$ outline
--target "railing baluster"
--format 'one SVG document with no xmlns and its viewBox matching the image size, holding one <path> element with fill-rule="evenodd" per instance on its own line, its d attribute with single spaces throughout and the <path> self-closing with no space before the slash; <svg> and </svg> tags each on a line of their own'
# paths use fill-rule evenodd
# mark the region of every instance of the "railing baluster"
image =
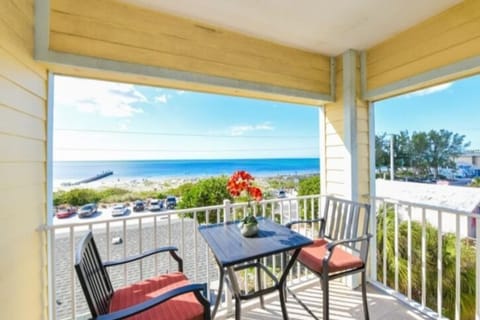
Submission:
<svg viewBox="0 0 480 320">
<path fill-rule="evenodd" d="M 478 242 L 480 238 L 480 219 L 478 214 L 476 214 L 475 221 L 475 237 L 476 235 L 475 245 L 476 251 L 475 249 L 476 255 L 476 274 L 475 278 L 476 284 L 476 290 L 475 288 L 476 295 L 475 302 L 476 312 L 475 319 L 480 319 L 480 246 Z"/>
<path fill-rule="evenodd" d="M 75 287 L 76 287 L 75 282 L 75 272 L 74 263 L 72 263 L 70 269 L 71 288 L 70 293 L 72 301 L 72 306 L 76 306 Z M 74 262 L 75 260 L 75 242 L 74 227 L 70 227 L 69 230 L 69 237 L 71 254 L 70 255 L 71 261 Z M 72 319 L 76 319 L 76 308 L 74 307 L 72 308 L 71 309 L 71 313 Z"/>
<path fill-rule="evenodd" d="M 209 250 L 208 246 L 205 247 L 206 253 L 206 275 L 207 289 L 208 287 L 207 293 L 207 297 L 210 302 L 211 299 L 210 289 L 211 287 L 210 271 L 209 264 L 210 266 L 209 259 Z M 206 210 L 205 217 L 205 223 L 208 224 L 209 224 L 209 216 L 210 210 Z"/>
<path fill-rule="evenodd" d="M 194 221 L 192 225 L 193 227 L 194 243 L 194 266 L 198 266 L 197 249 L 197 235 L 198 231 L 197 226 L 197 211 L 194 211 L 194 217 L 193 215 Z M 196 283 L 198 281 L 198 277 L 197 272 L 198 268 L 196 267 L 194 267 L 194 279 Z"/>
<path fill-rule="evenodd" d="M 284 218 L 284 201 L 281 201 L 280 204 L 280 224 L 283 224 Z"/>
<path fill-rule="evenodd" d="M 456 214 L 456 230 L 455 237 L 456 235 L 455 242 L 456 253 L 455 270 L 455 320 L 460 320 L 461 310 L 461 303 L 460 299 L 461 295 L 461 281 L 460 272 L 461 254 L 460 231 L 460 216 Z"/>
<path fill-rule="evenodd" d="M 157 216 L 154 216 L 153 219 L 153 223 L 154 231 L 153 229 L 154 241 L 154 248 L 158 248 L 159 246 L 158 247 L 157 226 Z M 158 275 L 158 255 L 154 255 L 154 261 L 155 265 L 154 269 L 155 271 L 155 275 Z"/>
<path fill-rule="evenodd" d="M 49 277 L 50 293 L 49 304 L 50 312 L 52 313 L 52 317 L 49 319 L 57 319 L 56 294 L 57 293 L 56 286 L 57 288 L 56 281 L 56 255 L 56 229 L 51 229 L 47 231 L 48 242 L 49 248 L 49 255 L 51 260 L 48 265 Z M 75 309 L 77 305 L 72 303 L 72 308 Z M 75 280 L 71 279 L 71 283 Z"/>
<path fill-rule="evenodd" d="M 442 227 L 442 218 L 441 211 L 439 210 L 437 211 L 438 225 L 438 240 L 437 238 L 438 243 L 437 264 L 437 270 L 438 274 L 437 283 L 437 312 L 440 319 L 442 315 L 442 302 L 443 290 L 442 286 L 443 274 L 442 262 L 443 258 L 442 249 L 443 245 L 442 240 L 443 242 Z"/>
<path fill-rule="evenodd" d="M 407 270 L 407 285 L 408 291 L 407 295 L 410 300 L 412 297 L 412 242 L 411 227 L 412 213 L 412 209 L 410 205 L 408 206 L 407 235 L 407 257 L 408 261 Z"/>
<path fill-rule="evenodd" d="M 138 219 L 139 231 L 139 253 L 140 255 L 143 251 L 143 230 L 142 219 L 140 218 Z M 140 275 L 140 279 L 144 279 L 143 274 L 143 259 L 140 259 L 139 261 Z"/>
<path fill-rule="evenodd" d="M 126 220 L 123 220 L 122 236 L 123 242 L 123 256 L 124 260 L 127 255 L 127 245 L 126 226 Z M 124 280 L 124 284 L 126 287 L 127 283 L 127 264 L 124 264 L 123 266 Z"/>
<path fill-rule="evenodd" d="M 387 220 L 387 204 L 384 200 L 383 205 L 383 283 L 386 287 L 387 283 Z"/>
<path fill-rule="evenodd" d="M 172 244 L 172 230 L 171 215 L 169 215 L 167 216 L 168 226 L 168 246 L 171 246 Z M 171 271 L 172 269 L 172 259 L 170 255 L 168 255 L 169 263 L 168 270 Z"/>
<path fill-rule="evenodd" d="M 421 279 L 422 285 L 422 292 L 421 303 L 423 308 L 427 307 L 426 306 L 426 280 L 427 276 L 426 263 L 426 215 L 425 208 L 422 208 L 422 236 L 421 249 L 422 255 L 421 253 L 422 273 L 422 281 Z"/>
<path fill-rule="evenodd" d="M 110 227 L 110 223 L 108 220 L 106 223 L 106 244 L 107 256 L 107 260 L 111 260 L 111 255 L 110 250 L 111 252 L 110 246 L 111 240 Z"/>
<path fill-rule="evenodd" d="M 395 281 L 394 279 L 395 290 L 398 291 L 399 283 L 399 249 L 398 228 L 398 204 L 395 204 L 394 209 L 394 244 L 395 260 L 395 277 L 394 275 Z"/>
<path fill-rule="evenodd" d="M 182 215 L 181 220 L 181 246 L 180 253 L 182 258 L 185 258 L 185 223 L 184 225 L 185 219 L 185 215 Z"/>
</svg>

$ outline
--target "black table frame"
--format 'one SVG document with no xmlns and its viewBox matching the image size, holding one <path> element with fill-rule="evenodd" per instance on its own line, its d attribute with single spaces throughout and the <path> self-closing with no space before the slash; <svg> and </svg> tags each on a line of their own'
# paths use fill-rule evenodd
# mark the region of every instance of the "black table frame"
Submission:
<svg viewBox="0 0 480 320">
<path fill-rule="evenodd" d="M 218 293 L 212 313 L 212 318 L 214 318 L 220 303 L 224 279 L 235 299 L 235 320 L 241 320 L 241 301 L 259 297 L 262 308 L 264 307 L 263 295 L 273 292 L 278 289 L 283 319 L 288 319 L 285 303 L 285 287 L 287 276 L 303 246 L 311 244 L 312 240 L 282 225 L 278 224 L 267 218 L 257 218 L 260 230 L 257 236 L 249 238 L 241 235 L 238 221 L 218 224 L 200 226 L 199 231 L 212 251 L 219 268 L 220 273 Z M 235 272 L 251 267 L 257 268 L 257 281 L 258 291 L 242 295 Z M 262 258 L 283 252 L 284 257 L 291 256 L 278 279 L 266 266 L 261 263 Z M 273 281 L 274 285 L 267 288 L 262 288 L 260 270 L 264 271 Z M 292 254 L 285 255 L 286 251 Z"/>
</svg>

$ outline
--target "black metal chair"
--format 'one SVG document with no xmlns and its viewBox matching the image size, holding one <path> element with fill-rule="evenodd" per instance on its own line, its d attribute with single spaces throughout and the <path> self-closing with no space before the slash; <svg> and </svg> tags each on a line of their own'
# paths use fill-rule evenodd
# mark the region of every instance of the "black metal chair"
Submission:
<svg viewBox="0 0 480 320">
<path fill-rule="evenodd" d="M 338 278 L 357 273 L 361 273 L 362 298 L 365 319 L 369 319 L 366 291 L 366 266 L 371 235 L 368 232 L 370 209 L 370 205 L 327 196 L 325 200 L 325 204 L 322 217 L 318 219 L 291 222 L 286 225 L 290 228 L 297 223 L 308 223 L 313 227 L 315 223 L 320 223 L 318 238 L 314 240 L 314 244 L 303 248 L 297 258 L 300 263 L 320 278 L 323 295 L 323 320 L 329 319 L 329 281 Z M 315 317 L 314 315 L 300 300 L 299 302 Z M 299 299 L 292 293 L 297 300 Z"/>
<path fill-rule="evenodd" d="M 188 280 L 182 272 L 183 266 L 182 260 L 176 253 L 177 249 L 173 247 L 165 247 L 152 250 L 139 255 L 127 258 L 123 260 L 102 263 L 98 250 L 91 232 L 89 232 L 81 241 L 76 253 L 75 269 L 88 304 L 93 319 L 122 319 L 134 316 L 133 319 L 210 319 L 210 305 L 202 293 L 206 294 L 206 284 L 189 284 Z M 178 271 L 161 275 L 115 290 L 113 288 L 106 268 L 138 260 L 161 252 L 168 252 L 178 262 Z"/>
</svg>

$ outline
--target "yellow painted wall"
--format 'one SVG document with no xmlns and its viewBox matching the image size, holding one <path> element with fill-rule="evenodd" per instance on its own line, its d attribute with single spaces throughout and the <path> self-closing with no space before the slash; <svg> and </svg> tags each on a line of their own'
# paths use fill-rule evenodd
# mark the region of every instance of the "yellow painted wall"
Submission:
<svg viewBox="0 0 480 320">
<path fill-rule="evenodd" d="M 46 70 L 33 61 L 33 0 L 3 0 L 0 6 L 0 189 L 0 219 L 1 223 L 0 242 L 0 319 L 45 319 L 46 277 L 44 262 L 46 251 L 43 233 L 34 230 L 46 221 L 46 176 L 45 172 L 46 150 Z"/>
<path fill-rule="evenodd" d="M 367 51 L 367 90 L 379 88 L 413 76 L 455 63 L 466 59 L 480 55 L 480 0 L 467 0 L 375 46 Z M 440 79 L 443 81 L 452 79 Z"/>
<path fill-rule="evenodd" d="M 329 57 L 279 45 L 189 20 L 125 4 L 112 0 L 51 0 L 50 49 L 55 51 L 171 69 L 258 83 L 325 94 L 330 94 L 330 62 Z"/>
<path fill-rule="evenodd" d="M 343 98 L 343 69 L 342 56 L 336 57 L 336 102 L 325 105 L 324 109 L 325 133 L 325 151 L 324 149 L 325 158 L 322 162 L 322 167 L 324 164 L 325 180 L 324 185 L 326 189 L 321 193 L 345 196 L 345 175 L 344 171 L 345 159 L 344 134 L 344 121 Z"/>
</svg>

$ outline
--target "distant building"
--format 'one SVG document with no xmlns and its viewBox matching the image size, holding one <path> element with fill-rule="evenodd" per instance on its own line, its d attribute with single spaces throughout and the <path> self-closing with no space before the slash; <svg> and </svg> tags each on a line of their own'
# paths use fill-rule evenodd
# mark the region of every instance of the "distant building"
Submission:
<svg viewBox="0 0 480 320">
<path fill-rule="evenodd" d="M 480 168 L 480 150 L 477 150 L 473 151 L 469 151 L 464 153 L 455 159 L 456 164 L 461 163 L 467 163 Z"/>
<path fill-rule="evenodd" d="M 376 182 L 376 196 L 426 205 L 435 206 L 472 213 L 480 214 L 480 188 L 473 188 L 448 185 L 428 184 L 377 179 Z M 468 218 L 461 215 L 460 222 L 460 237 L 475 237 L 476 229 L 476 219 Z M 442 214 L 442 231 L 456 233 L 456 215 L 448 213 Z M 426 221 L 435 227 L 438 227 L 438 215 L 437 211 L 431 210 L 426 210 Z M 421 221 L 422 217 L 422 209 L 414 209 L 412 212 L 412 220 Z M 400 219 L 406 219 L 408 212 L 403 209 L 400 213 Z"/>
</svg>

